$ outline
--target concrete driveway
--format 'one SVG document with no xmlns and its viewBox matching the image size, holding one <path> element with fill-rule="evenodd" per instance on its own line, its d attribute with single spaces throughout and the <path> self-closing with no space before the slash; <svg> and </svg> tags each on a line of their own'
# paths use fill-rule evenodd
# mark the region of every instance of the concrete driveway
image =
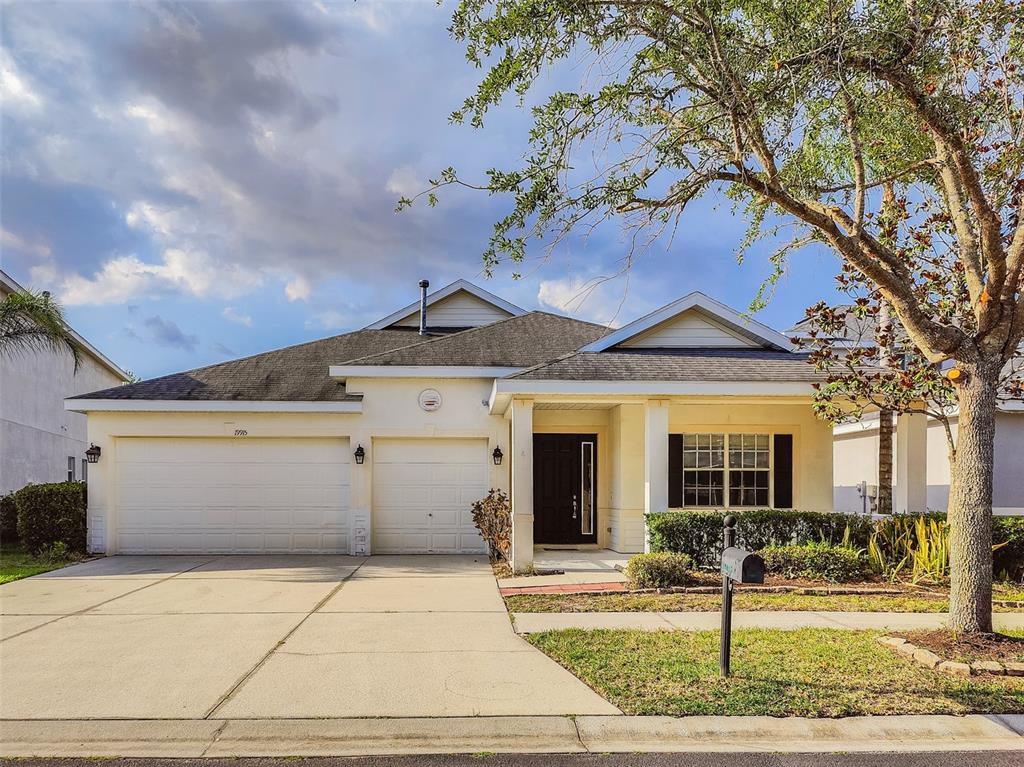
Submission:
<svg viewBox="0 0 1024 767">
<path fill-rule="evenodd" d="M 514 633 L 485 557 L 361 557 L 259 556 L 109 557 L 0 586 L 0 719 L 136 719 L 385 717 L 619 713 L 614 707 Z"/>
</svg>

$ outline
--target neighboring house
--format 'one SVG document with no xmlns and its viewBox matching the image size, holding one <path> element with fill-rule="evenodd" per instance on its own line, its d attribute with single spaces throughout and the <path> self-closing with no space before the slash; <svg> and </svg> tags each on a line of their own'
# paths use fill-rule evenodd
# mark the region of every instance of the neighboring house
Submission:
<svg viewBox="0 0 1024 767">
<path fill-rule="evenodd" d="M 951 476 L 945 429 L 940 421 L 922 415 L 901 417 L 905 425 L 894 432 L 894 509 L 898 511 L 947 510 Z M 870 497 L 866 502 L 862 497 L 861 482 L 871 486 L 878 483 L 878 419 L 876 414 L 856 423 L 837 425 L 834 430 L 834 503 L 837 510 L 859 512 L 870 508 Z M 998 515 L 1024 515 L 1024 402 L 1005 402 L 1000 404 L 996 417 L 995 456 L 993 471 L 993 512 Z M 957 418 L 955 412 L 950 418 L 952 435 L 956 440 Z"/>
<path fill-rule="evenodd" d="M 354 553 L 462 553 L 483 551 L 469 507 L 491 487 L 511 491 L 513 510 L 513 559 L 518 570 L 532 563 L 534 546 L 600 546 L 631 553 L 645 548 L 645 514 L 675 507 L 788 507 L 829 510 L 832 497 L 832 434 L 828 425 L 814 418 L 810 404 L 815 373 L 786 337 L 697 292 L 617 330 L 541 311 L 527 312 L 463 280 L 448 286 L 416 302 L 359 331 L 70 399 L 67 408 L 89 414 L 89 438 L 103 449 L 89 485 L 89 534 L 92 551 L 154 553 L 202 551 L 316 551 Z"/>
<path fill-rule="evenodd" d="M 86 416 L 65 410 L 64 398 L 97 389 L 118 386 L 128 379 L 128 375 L 76 332 L 68 329 L 82 350 L 82 361 L 76 373 L 71 355 L 40 351 L 0 357 L 0 495 L 17 490 L 28 484 L 86 479 Z M 25 290 L 0 269 L 0 297 Z"/>
<path fill-rule="evenodd" d="M 948 503 L 951 475 L 946 431 L 941 421 L 923 414 L 902 414 L 894 419 L 893 444 L 893 510 L 898 513 L 932 510 L 945 511 Z M 837 511 L 868 513 L 873 512 L 878 480 L 879 440 L 877 411 L 855 422 L 837 425 L 834 429 L 834 506 Z M 993 488 L 993 513 L 1001 515 L 1024 515 L 1024 401 L 1004 401 L 999 403 L 996 418 Z M 849 316 L 844 337 L 833 339 L 837 346 L 868 346 L 874 344 L 875 325 L 872 320 L 859 320 Z M 791 338 L 805 337 L 813 325 L 805 319 L 786 332 Z M 951 431 L 955 444 L 958 414 L 954 411 L 950 416 Z M 895 332 L 904 332 L 898 325 Z"/>
</svg>

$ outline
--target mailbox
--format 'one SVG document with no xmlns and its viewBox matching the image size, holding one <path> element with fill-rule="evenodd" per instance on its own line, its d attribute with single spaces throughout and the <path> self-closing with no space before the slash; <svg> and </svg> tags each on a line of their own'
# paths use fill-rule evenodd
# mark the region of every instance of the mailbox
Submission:
<svg viewBox="0 0 1024 767">
<path fill-rule="evenodd" d="M 749 584 L 762 584 L 764 580 L 764 561 L 759 555 L 737 547 L 729 547 L 724 549 L 722 556 L 721 569 L 722 574 L 733 582 Z"/>
</svg>

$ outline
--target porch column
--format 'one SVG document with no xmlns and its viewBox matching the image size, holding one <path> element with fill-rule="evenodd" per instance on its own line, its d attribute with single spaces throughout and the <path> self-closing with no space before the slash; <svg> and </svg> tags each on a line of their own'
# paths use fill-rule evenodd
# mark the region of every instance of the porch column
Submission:
<svg viewBox="0 0 1024 767">
<path fill-rule="evenodd" d="M 646 514 L 666 511 L 668 507 L 668 455 L 669 409 L 665 402 L 653 401 L 645 404 L 644 498 L 645 530 L 645 551 L 650 551 L 650 542 L 646 530 Z"/>
<path fill-rule="evenodd" d="M 511 441 L 512 479 L 511 483 L 512 505 L 511 566 L 516 573 L 526 570 L 533 565 L 533 534 L 534 524 L 533 501 L 533 402 L 528 400 L 514 400 L 511 406 L 512 416 Z"/>
<path fill-rule="evenodd" d="M 921 512 L 927 510 L 927 416 L 922 414 L 901 414 L 897 416 L 896 429 L 895 486 L 893 496 L 893 512 L 898 513 L 906 513 Z"/>
</svg>

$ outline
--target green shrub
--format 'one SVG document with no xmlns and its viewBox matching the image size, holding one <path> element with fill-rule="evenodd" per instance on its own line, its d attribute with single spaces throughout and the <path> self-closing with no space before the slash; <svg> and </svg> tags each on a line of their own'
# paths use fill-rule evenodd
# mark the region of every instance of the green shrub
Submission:
<svg viewBox="0 0 1024 767">
<path fill-rule="evenodd" d="M 630 558 L 626 570 L 626 574 L 632 588 L 667 588 L 686 585 L 692 582 L 693 561 L 688 555 L 677 553 L 660 552 L 639 554 Z"/>
<path fill-rule="evenodd" d="M 30 553 L 37 554 L 57 543 L 63 543 L 67 551 L 73 554 L 80 554 L 86 552 L 87 499 L 85 482 L 64 482 L 48 484 L 29 485 L 14 494 L 17 507 L 17 526 L 20 539 Z"/>
<path fill-rule="evenodd" d="M 18 539 L 17 524 L 17 508 L 13 494 L 0 496 L 0 543 L 7 544 L 14 542 Z"/>
<path fill-rule="evenodd" d="M 994 517 L 993 522 L 993 545 L 998 547 L 993 550 L 993 570 L 996 577 L 1024 583 L 1024 517 L 1015 516 L 1013 517 Z"/>
<path fill-rule="evenodd" d="M 844 543 L 857 548 L 866 548 L 871 531 L 871 522 L 868 517 L 835 512 L 819 512 L 775 509 L 729 511 L 737 518 L 737 546 L 757 551 L 766 547 L 821 542 L 836 544 Z M 667 512 L 649 515 L 648 522 L 652 550 L 685 553 L 700 567 L 717 567 L 721 558 L 723 518 L 726 512 L 722 510 L 688 510 Z"/>
<path fill-rule="evenodd" d="M 879 520 L 876 524 L 867 548 L 869 564 L 872 570 L 890 579 L 908 578 L 915 583 L 924 581 L 938 583 L 947 579 L 949 571 L 949 528 L 944 514 L 929 513 L 913 515 L 895 515 Z"/>
<path fill-rule="evenodd" d="M 865 562 L 861 551 L 848 546 L 812 542 L 798 545 L 770 546 L 763 549 L 758 553 L 764 558 L 766 573 L 787 578 L 798 578 L 821 579 L 836 582 L 855 580 L 863 575 Z"/>
</svg>

